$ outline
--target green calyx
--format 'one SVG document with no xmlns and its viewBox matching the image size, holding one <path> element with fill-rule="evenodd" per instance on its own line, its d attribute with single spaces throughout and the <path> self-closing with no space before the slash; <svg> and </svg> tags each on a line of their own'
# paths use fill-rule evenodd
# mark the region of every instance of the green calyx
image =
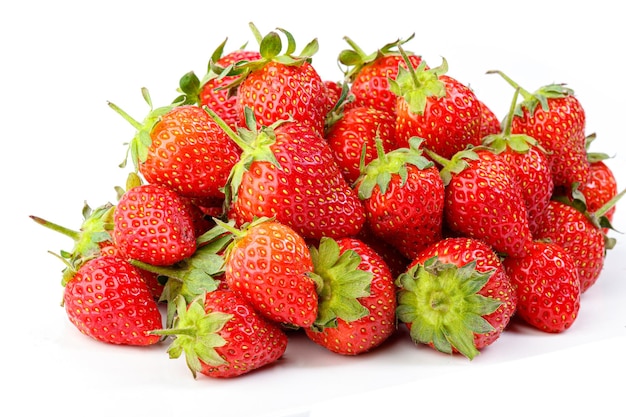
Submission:
<svg viewBox="0 0 626 417">
<path fill-rule="evenodd" d="M 440 98 L 446 95 L 445 84 L 438 78 L 449 70 L 445 57 L 441 65 L 434 68 L 426 69 L 426 62 L 422 60 L 418 67 L 414 68 L 401 46 L 397 45 L 399 49 L 407 68 L 399 66 L 396 80 L 389 78 L 389 88 L 396 96 L 404 98 L 408 105 L 410 112 L 414 114 L 423 114 L 426 104 L 428 98 L 433 97 Z"/>
<path fill-rule="evenodd" d="M 352 39 L 346 36 L 344 40 L 349 44 L 352 49 L 346 49 L 341 51 L 338 57 L 338 62 L 347 67 L 344 73 L 347 82 L 352 82 L 361 70 L 366 66 L 385 56 L 401 54 L 397 48 L 399 44 L 402 45 L 414 38 L 415 34 L 412 34 L 411 36 L 404 40 L 399 39 L 393 42 L 388 43 L 381 48 L 370 54 L 365 53 Z"/>
<path fill-rule="evenodd" d="M 169 329 L 153 330 L 151 334 L 175 337 L 167 351 L 172 359 L 178 358 L 184 353 L 188 367 L 195 378 L 202 369 L 202 362 L 212 366 L 225 365 L 229 363 L 222 358 L 216 350 L 216 348 L 224 346 L 227 342 L 219 333 L 234 315 L 220 312 L 205 313 L 204 304 L 205 295 L 200 295 L 188 304 L 183 296 L 177 296 L 173 303 L 176 307 L 177 315 L 173 327 Z"/>
<path fill-rule="evenodd" d="M 479 156 L 475 151 L 479 149 L 490 149 L 484 146 L 478 147 L 470 147 L 456 153 L 449 159 L 444 158 L 428 148 L 424 148 L 424 152 L 435 162 L 440 165 L 439 173 L 444 185 L 447 186 L 450 182 L 453 176 L 460 173 L 469 166 L 467 160 L 478 160 Z"/>
<path fill-rule="evenodd" d="M 399 276 L 395 283 L 399 287 L 398 296 L 397 318 L 402 322 L 410 324 L 410 336 L 415 343 L 432 344 L 437 350 L 449 354 L 456 350 L 471 360 L 479 353 L 474 344 L 474 334 L 483 334 L 495 330 L 483 317 L 493 312 L 501 305 L 500 301 L 478 294 L 490 278 L 493 272 L 483 273 L 476 271 L 476 262 L 471 262 L 461 267 L 451 264 L 443 263 L 434 256 L 423 264 L 418 264 Z"/>
<path fill-rule="evenodd" d="M 399 175 L 401 179 L 401 185 L 405 184 L 408 176 L 407 167 L 408 164 L 414 165 L 421 170 L 429 168 L 435 164 L 423 156 L 420 147 L 424 140 L 415 136 L 409 139 L 409 148 L 399 148 L 386 153 L 383 148 L 382 141 L 376 137 L 376 147 L 378 156 L 364 167 L 364 152 L 362 153 L 361 164 L 361 176 L 359 180 L 359 198 L 363 200 L 370 198 L 375 187 L 378 186 L 382 194 L 385 194 L 393 175 Z"/>
<path fill-rule="evenodd" d="M 314 270 L 309 276 L 315 281 L 318 295 L 318 316 L 311 329 L 320 331 L 325 328 L 337 326 L 337 319 L 341 319 L 347 322 L 352 322 L 368 315 L 370 311 L 357 300 L 370 295 L 370 287 L 372 279 L 372 273 L 359 269 L 361 258 L 358 253 L 353 250 L 346 250 L 340 253 L 340 247 L 334 239 L 325 237 L 320 240 L 319 248 L 310 247 Z"/>
<path fill-rule="evenodd" d="M 134 127 L 138 130 L 129 143 L 125 158 L 119 166 L 124 168 L 128 161 L 129 153 L 136 172 L 139 168 L 139 164 L 146 161 L 149 149 L 152 144 L 151 133 L 154 127 L 164 115 L 168 113 L 176 107 L 182 105 L 184 101 L 184 97 L 179 97 L 179 100 L 169 105 L 154 109 L 150 95 L 148 90 L 144 87 L 141 91 L 144 99 L 148 105 L 150 110 L 148 114 L 141 123 L 134 119 L 123 110 L 112 102 L 107 102 L 110 107 L 119 114 Z"/>
</svg>

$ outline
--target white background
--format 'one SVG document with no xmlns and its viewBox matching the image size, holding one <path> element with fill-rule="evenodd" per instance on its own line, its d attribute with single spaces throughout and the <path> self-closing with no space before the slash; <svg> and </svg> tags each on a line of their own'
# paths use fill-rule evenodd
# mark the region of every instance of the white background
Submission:
<svg viewBox="0 0 626 417">
<path fill-rule="evenodd" d="M 112 101 L 140 120 L 148 112 L 139 90 L 147 86 L 157 107 L 173 100 L 179 77 L 191 69 L 203 76 L 211 51 L 228 36 L 228 51 L 248 41 L 253 49 L 256 45 L 247 25 L 252 20 L 264 34 L 280 26 L 294 33 L 299 50 L 316 37 L 321 47 L 313 62 L 324 79 L 341 79 L 335 58 L 347 45 L 342 36 L 350 36 L 368 53 L 393 40 L 417 34 L 407 47 L 436 67 L 444 56 L 449 61 L 449 74 L 468 84 L 501 117 L 506 113 L 513 90 L 497 75 L 485 75 L 486 70 L 500 69 L 531 91 L 550 82 L 564 82 L 574 89 L 587 112 L 587 130 L 599 136 L 593 149 L 616 155 L 610 162 L 622 190 L 626 183 L 624 137 L 623 63 L 625 30 L 616 2 L 548 1 L 501 2 L 495 1 L 398 1 L 379 4 L 360 1 L 313 2 L 265 1 L 53 1 L 4 1 L 0 7 L 0 87 L 2 214 L 3 341 L 1 351 L 4 408 L 25 415 L 48 412 L 78 417 L 86 407 L 90 415 L 179 415 L 252 416 L 309 415 L 313 416 L 382 415 L 388 406 L 412 414 L 436 412 L 496 415 L 501 407 L 520 414 L 574 411 L 619 415 L 623 401 L 626 337 L 626 291 L 623 240 L 608 255 L 601 279 L 583 297 L 579 318 L 572 328 L 560 335 L 545 335 L 517 323 L 472 362 L 412 345 L 404 331 L 377 352 L 353 358 L 339 357 L 299 337 L 293 338 L 283 359 L 277 365 L 234 380 L 193 379 L 183 360 L 169 360 L 163 344 L 146 349 L 104 345 L 77 333 L 61 309 L 60 262 L 46 252 L 72 248 L 69 239 L 34 224 L 27 215 L 38 215 L 75 229 L 80 225 L 83 201 L 96 206 L 115 199 L 114 185 L 122 185 L 127 172 L 117 167 L 135 130 L 105 104 Z M 618 207 L 614 225 L 626 231 L 626 213 Z"/>
</svg>

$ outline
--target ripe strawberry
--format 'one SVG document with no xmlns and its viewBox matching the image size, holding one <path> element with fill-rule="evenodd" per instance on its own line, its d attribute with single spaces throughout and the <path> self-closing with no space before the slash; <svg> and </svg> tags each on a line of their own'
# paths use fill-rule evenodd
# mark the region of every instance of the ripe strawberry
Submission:
<svg viewBox="0 0 626 417">
<path fill-rule="evenodd" d="M 161 328 L 161 315 L 156 303 L 146 284 L 137 269 L 121 258 L 107 255 L 103 255 L 86 261 L 65 284 L 63 303 L 70 321 L 85 335 L 106 343 L 133 345 L 151 345 L 159 342 L 159 336 L 148 333 Z"/>
<path fill-rule="evenodd" d="M 586 181 L 589 174 L 589 162 L 587 161 L 585 145 L 585 125 L 586 117 L 584 109 L 572 90 L 561 84 L 551 84 L 542 87 L 532 94 L 520 86 L 500 71 L 489 71 L 489 73 L 498 73 L 512 86 L 520 91 L 524 99 L 517 108 L 511 124 L 511 133 L 523 133 L 537 140 L 539 144 L 545 149 L 552 168 L 553 181 L 556 187 L 561 186 L 569 188 L 575 183 L 582 183 Z"/>
<path fill-rule="evenodd" d="M 356 235 L 365 223 L 364 207 L 358 197 L 346 181 L 338 167 L 328 143 L 309 126 L 294 122 L 280 122 L 257 131 L 254 120 L 250 120 L 249 130 L 239 129 L 241 136 L 237 135 L 225 125 L 234 141 L 238 142 L 244 151 L 238 164 L 234 167 L 226 188 L 228 216 L 240 226 L 261 217 L 273 218 L 291 227 L 306 239 L 319 240 L 322 236 L 339 237 Z"/>
<path fill-rule="evenodd" d="M 464 236 L 482 240 L 492 246 L 496 251 L 509 256 L 522 256 L 525 252 L 525 246 L 532 241 L 526 207 L 513 170 L 505 159 L 488 148 L 476 148 L 459 152 L 449 161 L 426 149 L 426 153 L 442 165 L 441 173 L 445 187 L 444 221 L 451 232 Z"/>
<path fill-rule="evenodd" d="M 580 298 L 581 292 L 580 283 L 574 261 L 559 244 L 537 241 L 528 247 L 528 254 L 522 257 L 504 259 L 503 264 L 508 275 L 516 289 L 517 299 L 517 306 L 516 315 L 529 324 L 545 332 L 558 333 L 565 331 L 576 321 L 580 307 Z"/>
<path fill-rule="evenodd" d="M 352 185 L 360 175 L 361 158 L 364 151 L 364 164 L 366 165 L 376 157 L 376 148 L 375 141 L 378 137 L 382 142 L 383 149 L 387 152 L 395 148 L 395 116 L 387 111 L 374 108 L 361 106 L 362 107 L 351 107 L 345 110 L 340 117 L 327 129 L 325 137 L 342 172 L 348 182 Z"/>
<path fill-rule="evenodd" d="M 590 174 L 586 182 L 579 185 L 578 190 L 584 196 L 588 212 L 596 212 L 599 210 L 612 199 L 618 195 L 617 182 L 614 174 L 611 168 L 602 160 L 597 160 L 590 163 Z M 613 206 L 604 214 L 609 221 L 613 221 L 612 220 L 617 206 Z"/>
<path fill-rule="evenodd" d="M 342 238 L 336 241 L 325 237 L 320 244 L 319 249 L 312 249 L 313 261 L 315 265 L 315 274 L 323 284 L 320 291 L 320 310 L 318 318 L 312 327 L 305 329 L 305 333 L 311 340 L 333 352 L 345 355 L 357 355 L 371 350 L 379 346 L 395 332 L 396 293 L 392 275 L 384 260 L 371 248 L 360 240 L 353 238 Z"/>
<path fill-rule="evenodd" d="M 448 70 L 445 58 L 441 66 L 427 70 L 424 61 L 417 68 L 410 66 L 406 69 L 400 68 L 397 78 L 390 83 L 390 90 L 398 96 L 396 111 L 396 141 L 399 146 L 408 146 L 409 139 L 414 136 L 425 138 L 424 146 L 445 158 L 449 158 L 456 153 L 470 146 L 478 146 L 481 140 L 481 104 L 471 89 L 457 80 L 445 74 Z"/>
<path fill-rule="evenodd" d="M 254 370 L 271 364 L 279 360 L 285 352 L 288 342 L 287 336 L 277 325 L 260 317 L 248 303 L 232 291 L 220 289 L 199 296 L 188 305 L 182 295 L 173 301 L 176 305 L 178 314 L 173 328 L 154 332 L 159 335 L 169 335 L 175 337 L 168 349 L 170 358 L 179 358 L 184 352 L 188 366 L 195 378 L 199 372 L 209 377 L 220 378 L 231 378 L 246 374 Z"/>
<path fill-rule="evenodd" d="M 494 134 L 498 134 L 502 132 L 501 124 L 498 118 L 494 112 L 483 101 L 479 100 L 480 107 L 481 113 L 481 120 L 480 137 L 483 138 L 486 136 Z"/>
<path fill-rule="evenodd" d="M 500 260 L 491 247 L 481 241 L 469 238 L 446 238 L 426 248 L 414 259 L 406 272 L 399 276 L 396 282 L 399 288 L 397 313 L 399 320 L 408 326 L 412 340 L 416 343 L 424 343 L 444 353 L 459 352 L 471 360 L 484 348 L 494 343 L 507 326 L 515 310 L 517 301 L 515 290 L 508 277 Z"/>
<path fill-rule="evenodd" d="M 261 315 L 275 322 L 302 327 L 310 327 L 318 315 L 318 301 L 315 283 L 308 275 L 313 269 L 310 251 L 304 239 L 290 227 L 275 221 L 265 220 L 251 223 L 241 231 L 233 230 L 234 240 L 226 252 L 225 263 L 225 280 L 230 288 L 248 302 Z"/>
<path fill-rule="evenodd" d="M 144 184 L 128 189 L 121 197 L 115 209 L 113 234 L 115 243 L 123 257 L 137 260 L 155 265 L 172 265 L 192 255 L 196 248 L 196 239 L 193 219 L 187 201 L 182 199 L 178 194 L 166 187 L 153 184 Z"/>
<path fill-rule="evenodd" d="M 406 43 L 412 39 L 413 35 L 406 40 L 389 43 L 368 56 L 349 36 L 343 39 L 353 48 L 341 51 L 338 58 L 339 63 L 346 65 L 345 75 L 350 84 L 350 91 L 355 100 L 346 107 L 372 107 L 386 112 L 395 115 L 397 97 L 389 90 L 389 79 L 396 79 L 399 66 L 406 67 L 406 63 L 396 46 Z M 408 59 L 415 68 L 422 62 L 421 56 L 407 51 Z"/>
<path fill-rule="evenodd" d="M 364 202 L 368 225 L 372 233 L 397 249 L 404 257 L 411 259 L 427 246 L 441 239 L 444 207 L 444 184 L 435 165 L 423 156 L 420 147 L 422 139 L 412 138 L 410 142 L 410 148 L 401 148 L 385 153 L 381 141 L 377 138 L 378 156 L 365 167 L 355 187 L 359 196 Z"/>
<path fill-rule="evenodd" d="M 152 106 L 147 90 L 143 89 L 144 96 L 151 109 L 143 124 L 136 121 L 114 104 L 109 103 L 111 107 L 137 128 L 137 133 L 130 144 L 131 157 L 136 169 L 142 174 L 148 183 L 164 185 L 174 190 L 182 196 L 193 198 L 225 198 L 222 189 L 234 164 L 238 161 L 240 150 L 228 137 L 224 131 L 210 118 L 202 108 L 194 105 L 170 105 L 152 110 Z"/>
<path fill-rule="evenodd" d="M 526 209 L 529 227 L 532 235 L 537 231 L 538 226 L 536 221 L 542 215 L 553 195 L 554 187 L 549 160 L 543 149 L 534 138 L 524 134 L 515 134 L 511 132 L 511 125 L 518 98 L 517 90 L 513 97 L 509 113 L 505 120 L 504 129 L 501 133 L 488 135 L 482 138 L 483 145 L 488 146 L 501 156 L 513 171 L 512 177 L 517 183 L 518 188 L 522 195 Z"/>
</svg>

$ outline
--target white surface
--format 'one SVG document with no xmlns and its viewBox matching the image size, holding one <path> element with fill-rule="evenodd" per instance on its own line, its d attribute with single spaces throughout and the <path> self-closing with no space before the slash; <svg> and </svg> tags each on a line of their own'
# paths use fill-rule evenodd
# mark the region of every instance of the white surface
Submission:
<svg viewBox="0 0 626 417">
<path fill-rule="evenodd" d="M 340 357 L 314 345 L 302 336 L 292 338 L 284 358 L 275 366 L 234 380 L 193 379 L 182 360 L 169 360 L 163 345 L 145 349 L 104 345 L 82 336 L 71 325 L 61 307 L 60 262 L 45 252 L 71 248 L 71 241 L 35 225 L 28 217 L 32 213 L 70 227 L 78 227 L 83 201 L 95 206 L 115 199 L 113 185 L 123 185 L 126 171 L 117 168 L 134 129 L 105 105 L 110 100 L 141 120 L 147 110 L 139 89 L 147 86 L 157 107 L 173 99 L 180 75 L 192 69 L 202 75 L 211 52 L 227 36 L 231 50 L 247 41 L 255 44 L 246 24 L 253 20 L 264 34 L 280 25 L 295 34 L 299 50 L 316 36 L 321 47 L 313 62 L 325 79 L 340 79 L 335 56 L 348 45 L 341 38 L 347 34 L 368 52 L 397 38 L 417 34 L 407 48 L 422 54 L 429 63 L 438 65 L 443 55 L 450 64 L 449 74 L 467 83 L 502 118 L 513 92 L 499 76 L 484 73 L 498 68 L 530 90 L 551 82 L 566 82 L 575 90 L 587 113 L 589 131 L 599 134 L 595 148 L 617 156 L 608 163 L 615 170 L 621 190 L 626 184 L 623 118 L 626 108 L 621 92 L 624 70 L 622 41 L 626 33 L 615 2 L 562 2 L 528 1 L 511 6 L 495 1 L 407 2 L 386 3 L 384 12 L 358 1 L 323 3 L 308 11 L 296 2 L 112 1 L 99 3 L 61 1 L 4 2 L 0 7 L 2 155 L 3 221 L 3 310 L 2 377 L 5 387 L 2 396 L 5 409 L 17 408 L 23 416 L 49 411 L 77 417 L 85 406 L 91 415 L 163 415 L 167 413 L 230 416 L 312 416 L 381 415 L 385 404 L 417 415 L 421 411 L 461 411 L 467 404 L 469 416 L 487 408 L 506 407 L 515 414 L 558 410 L 562 401 L 569 410 L 619 416 L 625 371 L 626 319 L 625 243 L 621 240 L 608 257 L 600 281 L 583 296 L 579 319 L 565 334 L 545 335 L 517 323 L 472 362 L 412 345 L 404 331 L 379 350 L 357 358 Z M 618 207 L 615 225 L 626 231 L 626 212 Z"/>
</svg>

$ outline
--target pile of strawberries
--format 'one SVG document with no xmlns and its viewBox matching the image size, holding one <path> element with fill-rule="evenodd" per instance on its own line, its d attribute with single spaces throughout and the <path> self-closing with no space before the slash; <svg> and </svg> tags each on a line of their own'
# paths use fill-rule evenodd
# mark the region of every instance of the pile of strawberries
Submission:
<svg viewBox="0 0 626 417">
<path fill-rule="evenodd" d="M 311 341 L 341 355 L 358 355 L 381 346 L 401 326 L 407 326 L 412 341 L 471 359 L 498 339 L 513 317 L 544 332 L 560 333 L 576 322 L 583 293 L 598 280 L 613 239 L 607 237 L 620 192 L 602 154 L 588 152 L 593 136 L 585 132 L 585 111 L 571 89 L 561 84 L 546 85 L 532 94 L 500 71 L 490 71 L 512 87 L 509 115 L 500 120 L 470 88 L 449 75 L 446 60 L 434 67 L 404 48 L 409 39 L 389 43 L 368 56 L 347 36 L 349 47 L 337 56 L 346 73 L 340 82 L 321 79 L 311 62 L 319 46 L 314 39 L 297 55 L 293 35 L 281 28 L 263 35 L 251 24 L 259 49 L 225 52 L 225 41 L 214 52 L 204 78 L 189 72 L 180 79 L 177 97 L 168 105 L 154 109 L 147 89 L 142 91 L 151 111 L 139 122 L 111 102 L 110 106 L 137 129 L 126 159 L 133 163 L 124 188 L 117 186 L 118 200 L 95 208 L 84 206 L 82 227 L 77 232 L 32 215 L 33 220 L 74 239 L 73 249 L 56 254 L 63 262 L 64 307 L 69 319 L 83 334 L 106 343 L 144 346 L 167 342 L 172 359 L 184 355 L 191 371 L 214 377 L 234 377 L 275 362 L 284 354 L 292 332 L 304 332 Z"/>
</svg>

